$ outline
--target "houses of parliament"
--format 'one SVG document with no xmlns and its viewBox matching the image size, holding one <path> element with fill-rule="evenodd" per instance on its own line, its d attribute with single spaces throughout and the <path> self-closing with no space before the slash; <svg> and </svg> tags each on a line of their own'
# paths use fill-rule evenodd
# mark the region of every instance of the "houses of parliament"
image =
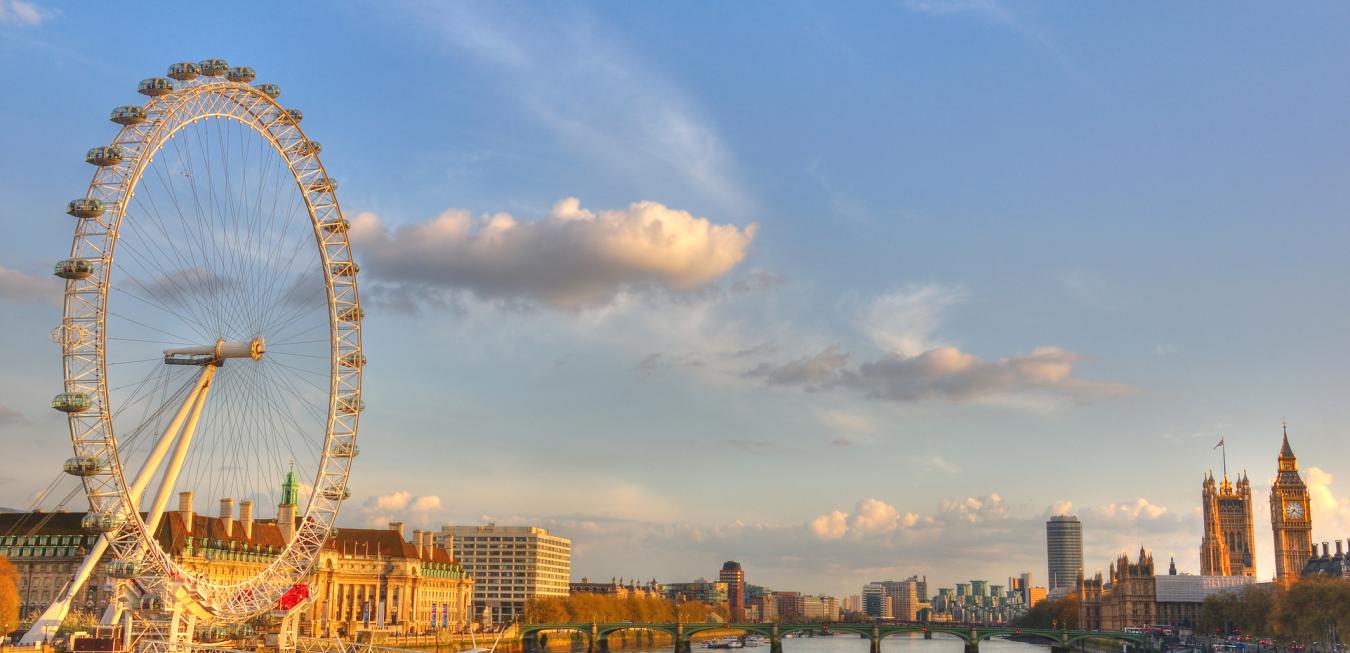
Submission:
<svg viewBox="0 0 1350 653">
<path fill-rule="evenodd" d="M 1221 481 L 1217 481 L 1212 474 L 1207 474 L 1202 486 L 1204 533 L 1200 548 L 1201 574 L 1205 576 L 1255 576 L 1255 545 L 1251 487 L 1245 471 L 1235 484 L 1229 481 L 1226 470 Z M 1277 475 L 1272 483 L 1269 500 L 1277 581 L 1287 581 L 1299 576 L 1312 555 L 1312 517 L 1308 489 L 1298 473 L 1297 461 L 1289 442 L 1286 425 L 1278 460 Z"/>
</svg>

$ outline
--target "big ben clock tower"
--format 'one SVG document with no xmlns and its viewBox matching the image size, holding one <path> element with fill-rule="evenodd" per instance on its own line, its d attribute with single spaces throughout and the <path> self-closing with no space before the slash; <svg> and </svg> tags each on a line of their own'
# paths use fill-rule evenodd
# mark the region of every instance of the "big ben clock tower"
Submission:
<svg viewBox="0 0 1350 653">
<path fill-rule="evenodd" d="M 1298 473 L 1296 458 L 1289 444 L 1286 423 L 1282 447 L 1278 459 L 1278 474 L 1272 485 L 1270 501 L 1277 581 L 1291 580 L 1298 577 L 1310 556 L 1312 519 L 1307 488 Z"/>
</svg>

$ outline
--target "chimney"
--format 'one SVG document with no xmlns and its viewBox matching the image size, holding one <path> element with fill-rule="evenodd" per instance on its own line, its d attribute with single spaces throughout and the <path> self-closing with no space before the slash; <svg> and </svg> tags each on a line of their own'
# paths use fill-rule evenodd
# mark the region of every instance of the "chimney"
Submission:
<svg viewBox="0 0 1350 653">
<path fill-rule="evenodd" d="M 283 503 L 278 506 L 278 510 L 277 525 L 284 543 L 289 544 L 295 532 L 295 526 L 297 511 L 296 505 Z"/>
<path fill-rule="evenodd" d="M 245 538 L 252 540 L 253 512 L 253 500 L 242 500 L 239 505 L 239 517 Z"/>
<path fill-rule="evenodd" d="M 1336 557 L 1343 557 L 1344 553 L 1342 547 L 1342 540 L 1336 540 L 1335 543 L 1336 553 Z"/>
<path fill-rule="evenodd" d="M 434 557 L 434 533 L 431 531 L 424 531 L 423 535 L 424 539 L 424 547 L 426 550 L 429 558 Z"/>
<path fill-rule="evenodd" d="M 424 540 L 423 533 L 420 529 L 413 532 L 413 541 L 416 547 L 417 555 L 420 560 L 423 556 L 423 552 Z M 1339 540 L 1338 542 L 1338 549 L 1339 547 Z"/>
<path fill-rule="evenodd" d="M 400 538 L 404 538 L 404 523 L 401 521 L 396 521 L 392 522 L 389 522 L 388 529 L 398 533 Z"/>
<path fill-rule="evenodd" d="M 194 517 L 193 508 L 193 493 L 189 491 L 179 493 L 179 502 L 178 511 L 183 515 L 184 529 L 187 534 L 191 534 Z"/>
<path fill-rule="evenodd" d="M 222 498 L 220 501 L 220 509 L 219 516 L 223 522 L 223 527 L 226 537 L 232 537 L 233 514 L 234 502 L 233 498 Z"/>
<path fill-rule="evenodd" d="M 453 552 L 454 536 L 449 532 L 443 532 L 444 542 L 444 549 L 449 557 L 453 560 L 454 556 Z"/>
<path fill-rule="evenodd" d="M 1329 545 L 1325 540 L 1322 544 L 1322 559 L 1330 559 L 1329 549 Z"/>
</svg>

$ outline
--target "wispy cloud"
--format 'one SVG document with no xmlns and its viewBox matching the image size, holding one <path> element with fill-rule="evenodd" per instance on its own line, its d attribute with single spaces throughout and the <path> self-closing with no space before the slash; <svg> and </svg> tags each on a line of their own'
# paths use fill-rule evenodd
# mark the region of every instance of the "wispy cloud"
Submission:
<svg viewBox="0 0 1350 653">
<path fill-rule="evenodd" d="M 57 10 L 42 7 L 34 3 L 21 0 L 0 0 L 0 25 L 6 26 L 31 28 L 40 26 L 46 21 L 60 14 Z"/>
<path fill-rule="evenodd" d="M 443 41 L 491 70 L 510 100 L 572 150 L 645 191 L 651 180 L 673 181 L 742 216 L 750 210 L 751 202 L 736 175 L 733 157 L 717 131 L 701 113 L 689 95 L 623 45 L 623 36 L 582 11 L 566 12 L 532 23 L 493 4 L 438 3 L 423 6 L 424 23 L 444 37 Z"/>
<path fill-rule="evenodd" d="M 1075 71 L 1070 61 L 1061 48 L 1047 36 L 1044 30 L 1020 17 L 998 0 L 906 0 L 905 5 L 910 11 L 933 16 L 966 16 L 975 18 L 1010 30 L 1047 51 L 1066 72 L 1074 75 Z"/>
</svg>

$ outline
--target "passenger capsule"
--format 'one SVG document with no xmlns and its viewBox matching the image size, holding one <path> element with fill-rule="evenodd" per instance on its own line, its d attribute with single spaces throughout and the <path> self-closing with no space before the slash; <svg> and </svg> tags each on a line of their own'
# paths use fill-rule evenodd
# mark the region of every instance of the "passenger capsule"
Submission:
<svg viewBox="0 0 1350 653">
<path fill-rule="evenodd" d="M 311 192 L 320 193 L 332 192 L 338 187 L 338 183 L 336 179 L 324 176 L 316 179 L 308 184 L 308 188 Z"/>
<path fill-rule="evenodd" d="M 122 125 L 133 125 L 145 122 L 147 118 L 145 111 L 141 106 L 129 105 L 115 107 L 110 114 L 110 120 L 115 123 Z"/>
<path fill-rule="evenodd" d="M 54 268 L 54 275 L 64 279 L 73 280 L 85 279 L 93 275 L 94 267 L 93 263 L 90 259 L 78 258 L 66 259 L 57 263 Z"/>
<path fill-rule="evenodd" d="M 319 224 L 319 226 L 322 231 L 326 233 L 344 233 L 348 231 L 349 227 L 349 222 L 343 218 L 336 219 L 338 220 Z"/>
<path fill-rule="evenodd" d="M 87 153 L 86 158 L 86 162 L 99 167 L 115 166 L 125 161 L 125 156 L 122 150 L 116 146 L 101 146 L 90 149 Z"/>
<path fill-rule="evenodd" d="M 361 322 L 365 314 L 363 310 L 359 307 L 351 307 L 339 312 L 337 317 L 340 321 L 347 322 Z"/>
<path fill-rule="evenodd" d="M 167 95 L 173 92 L 175 88 L 173 81 L 169 79 L 160 77 L 152 77 L 141 81 L 138 87 L 138 92 L 144 95 L 152 97 L 157 97 Z"/>
<path fill-rule="evenodd" d="M 108 533 L 119 529 L 126 523 L 126 517 L 121 513 L 102 514 L 96 513 L 89 513 L 84 516 L 81 521 L 81 526 L 86 530 Z"/>
<path fill-rule="evenodd" d="M 79 477 L 87 477 L 92 476 L 100 472 L 102 467 L 97 458 L 91 457 L 75 457 L 66 460 L 63 466 L 63 471 L 68 474 Z"/>
<path fill-rule="evenodd" d="M 274 100 L 280 96 L 281 92 L 280 86 L 272 83 L 263 83 L 255 85 L 256 88 Z"/>
<path fill-rule="evenodd" d="M 241 83 L 247 83 L 251 82 L 256 78 L 256 74 L 253 68 L 245 66 L 238 66 L 229 69 L 226 73 L 226 77 L 229 81 Z"/>
<path fill-rule="evenodd" d="M 334 443 L 331 453 L 332 456 L 350 458 L 357 456 L 359 453 L 359 448 L 353 443 L 345 443 Z"/>
<path fill-rule="evenodd" d="M 296 153 L 304 156 L 312 154 L 317 155 L 322 151 L 322 145 L 320 142 L 311 140 L 304 140 L 297 143 L 292 149 Z"/>
<path fill-rule="evenodd" d="M 222 59 L 207 59 L 198 63 L 199 73 L 204 76 L 213 77 L 218 77 L 226 74 L 229 69 L 228 63 Z"/>
<path fill-rule="evenodd" d="M 134 578 L 137 574 L 138 567 L 134 561 L 126 560 L 114 560 L 106 565 L 107 574 L 113 578 L 124 579 Z"/>
<path fill-rule="evenodd" d="M 344 487 L 340 488 L 332 487 L 323 489 L 322 496 L 327 499 L 336 501 L 349 499 L 351 495 L 350 489 Z"/>
<path fill-rule="evenodd" d="M 356 263 L 349 261 L 339 261 L 331 264 L 330 269 L 334 276 L 349 277 L 355 276 L 359 271 L 359 267 Z"/>
<path fill-rule="evenodd" d="M 181 81 L 189 81 L 197 78 L 201 73 L 201 69 L 198 64 L 190 62 L 181 62 L 170 65 L 166 73 L 168 77 Z"/>
<path fill-rule="evenodd" d="M 298 109 L 291 108 L 286 110 L 291 117 L 294 122 L 298 124 L 302 122 L 304 118 L 304 115 L 302 111 Z"/>
<path fill-rule="evenodd" d="M 65 392 L 57 395 L 52 399 L 51 404 L 52 408 L 66 413 L 79 413 L 88 410 L 92 407 L 93 401 L 91 395 L 85 393 Z"/>
<path fill-rule="evenodd" d="M 96 218 L 102 215 L 105 211 L 105 206 L 103 202 L 97 199 L 85 198 L 81 198 L 70 201 L 67 206 L 67 213 L 75 217 L 82 218 Z"/>
<path fill-rule="evenodd" d="M 342 366 L 352 368 L 361 368 L 366 364 L 367 360 L 365 356 L 360 352 L 354 352 L 340 357 L 339 362 Z"/>
<path fill-rule="evenodd" d="M 357 414 L 364 410 L 365 406 L 364 401 L 354 396 L 339 397 L 337 403 L 337 407 L 340 412 L 351 415 Z"/>
</svg>

